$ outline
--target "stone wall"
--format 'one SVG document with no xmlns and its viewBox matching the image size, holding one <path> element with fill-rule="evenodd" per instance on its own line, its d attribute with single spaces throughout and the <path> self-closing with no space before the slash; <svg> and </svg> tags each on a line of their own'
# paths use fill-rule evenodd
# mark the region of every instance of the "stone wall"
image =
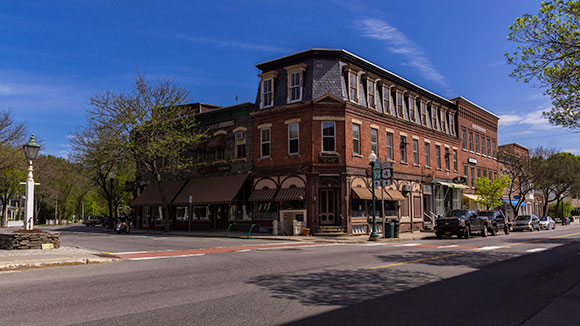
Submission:
<svg viewBox="0 0 580 326">
<path fill-rule="evenodd" d="M 61 243 L 60 238 L 60 232 L 40 232 L 38 233 L 22 233 L 0 234 L 0 249 L 5 249 L 9 250 L 16 249 L 42 249 L 42 244 L 53 244 L 54 248 L 59 248 Z"/>
</svg>

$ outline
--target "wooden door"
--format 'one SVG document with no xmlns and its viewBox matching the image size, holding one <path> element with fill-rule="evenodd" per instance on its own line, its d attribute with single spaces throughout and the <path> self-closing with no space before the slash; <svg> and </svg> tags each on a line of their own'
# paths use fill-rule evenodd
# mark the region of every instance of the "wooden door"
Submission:
<svg viewBox="0 0 580 326">
<path fill-rule="evenodd" d="M 320 197 L 319 208 L 319 223 L 321 226 L 338 225 L 337 208 L 337 196 L 338 190 L 334 189 L 321 189 L 319 193 Z"/>
</svg>

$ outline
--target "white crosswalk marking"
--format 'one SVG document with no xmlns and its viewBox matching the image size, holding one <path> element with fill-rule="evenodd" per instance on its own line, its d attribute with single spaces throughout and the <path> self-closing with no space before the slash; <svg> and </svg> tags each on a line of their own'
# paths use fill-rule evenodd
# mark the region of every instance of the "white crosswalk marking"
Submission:
<svg viewBox="0 0 580 326">
<path fill-rule="evenodd" d="M 475 249 L 476 250 L 481 250 L 485 251 L 490 250 L 494 250 L 499 249 L 504 247 L 502 246 L 486 246 L 484 247 L 483 247 Z"/>
<path fill-rule="evenodd" d="M 206 254 L 187 254 L 189 255 L 185 255 L 167 256 L 149 257 L 144 257 L 130 258 L 127 260 L 149 260 L 160 259 L 175 258 L 188 257 L 203 256 Z"/>
<path fill-rule="evenodd" d="M 407 244 L 403 244 L 395 245 L 395 247 L 409 247 L 421 245 L 418 243 L 409 243 Z"/>
<path fill-rule="evenodd" d="M 457 245 L 446 245 L 437 247 L 438 248 L 451 248 L 459 246 Z"/>
<path fill-rule="evenodd" d="M 244 249 L 246 250 L 239 250 L 235 252 L 241 252 L 239 253 L 244 252 L 249 252 L 252 250 L 248 249 Z"/>
<path fill-rule="evenodd" d="M 526 250 L 526 252 L 532 252 L 530 253 L 537 252 L 543 251 L 548 249 L 546 248 L 536 248 L 532 249 Z"/>
</svg>

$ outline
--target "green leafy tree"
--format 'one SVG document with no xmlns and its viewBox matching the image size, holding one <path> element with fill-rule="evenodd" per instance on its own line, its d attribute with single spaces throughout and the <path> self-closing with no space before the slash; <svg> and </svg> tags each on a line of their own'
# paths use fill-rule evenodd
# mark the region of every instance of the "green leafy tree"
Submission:
<svg viewBox="0 0 580 326">
<path fill-rule="evenodd" d="M 1 226 L 6 228 L 8 221 L 8 205 L 11 199 L 15 199 L 24 193 L 24 185 L 19 184 L 26 179 L 26 160 L 22 151 L 12 150 L 12 155 L 7 157 L 4 161 L 5 168 L 0 170 L 0 202 L 2 206 L 2 213 Z"/>
<path fill-rule="evenodd" d="M 576 130 L 580 128 L 580 78 L 580 70 L 578 66 L 580 59 L 580 1 L 562 0 L 557 0 L 549 2 L 542 2 L 538 14 L 534 15 L 526 14 L 516 19 L 510 27 L 508 39 L 517 43 L 516 50 L 512 53 L 505 53 L 508 63 L 516 66 L 510 76 L 527 83 L 534 82 L 540 87 L 546 89 L 546 94 L 550 96 L 553 106 L 549 112 L 544 112 L 544 116 L 548 118 L 551 123 Z"/>
<path fill-rule="evenodd" d="M 549 215 L 555 218 L 569 217 L 570 216 L 573 209 L 573 206 L 568 202 L 563 202 L 559 205 L 556 205 L 556 203 L 550 204 L 549 207 Z"/>
<path fill-rule="evenodd" d="M 161 181 L 168 177 L 179 175 L 189 169 L 193 163 L 193 157 L 187 153 L 193 144 L 200 141 L 204 135 L 198 128 L 195 113 L 189 106 L 183 105 L 189 101 L 189 92 L 177 86 L 173 80 L 166 78 L 160 78 L 152 83 L 138 73 L 133 88 L 130 92 L 114 92 L 110 91 L 91 97 L 88 112 L 89 119 L 87 129 L 102 134 L 101 140 L 105 149 L 114 155 L 125 155 L 134 162 L 139 176 L 145 180 L 151 180 L 159 191 L 163 208 L 163 216 L 166 221 L 166 230 L 171 229 L 171 223 L 169 219 L 168 200 L 164 185 Z"/>
<path fill-rule="evenodd" d="M 477 202 L 487 210 L 496 208 L 502 205 L 502 196 L 505 189 L 510 185 L 511 181 L 508 176 L 504 175 L 500 175 L 492 180 L 485 178 L 477 178 L 475 182 L 475 191 L 479 198 L 476 202 Z"/>
</svg>

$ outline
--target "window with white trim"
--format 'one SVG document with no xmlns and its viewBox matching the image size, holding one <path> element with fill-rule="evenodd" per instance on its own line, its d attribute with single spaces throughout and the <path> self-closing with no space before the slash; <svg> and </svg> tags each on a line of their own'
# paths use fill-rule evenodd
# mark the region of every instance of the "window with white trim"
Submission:
<svg viewBox="0 0 580 326">
<path fill-rule="evenodd" d="M 446 112 L 445 110 L 441 110 L 440 112 L 441 130 L 442 132 L 447 133 L 446 118 Z"/>
<path fill-rule="evenodd" d="M 444 149 L 444 153 L 445 169 L 448 170 L 450 169 L 450 157 L 449 148 L 445 147 Z"/>
<path fill-rule="evenodd" d="M 473 140 L 473 132 L 471 131 L 469 131 L 469 151 L 472 152 L 473 152 L 474 148 L 472 147 L 474 147 Z"/>
<path fill-rule="evenodd" d="M 496 141 L 494 140 L 492 140 L 492 146 L 493 154 L 493 158 L 497 158 L 497 156 Z"/>
<path fill-rule="evenodd" d="M 270 157 L 271 153 L 271 129 L 269 128 L 265 128 L 260 130 L 260 156 L 261 158 L 265 158 Z"/>
<path fill-rule="evenodd" d="M 360 143 L 360 125 L 355 123 L 354 122 L 352 126 L 353 136 L 353 153 L 356 154 L 360 155 L 361 154 Z"/>
<path fill-rule="evenodd" d="M 288 127 L 288 154 L 290 155 L 294 155 L 299 154 L 299 126 L 298 122 L 293 124 L 289 124 Z"/>
<path fill-rule="evenodd" d="M 418 144 L 420 142 L 416 139 L 413 139 L 413 163 L 417 165 L 419 164 Z"/>
<path fill-rule="evenodd" d="M 431 166 L 430 155 L 430 143 L 426 142 L 424 143 L 425 149 L 425 166 L 429 167 Z"/>
<path fill-rule="evenodd" d="M 462 148 L 465 150 L 467 150 L 467 141 L 466 137 L 467 137 L 466 133 L 466 129 L 462 128 L 461 135 L 462 135 L 461 139 L 462 137 Z"/>
<path fill-rule="evenodd" d="M 454 117 L 453 113 L 450 113 L 449 116 L 449 124 L 450 134 L 455 135 L 455 126 Z"/>
<path fill-rule="evenodd" d="M 302 72 L 300 71 L 289 72 L 289 103 L 300 101 L 301 101 L 302 97 Z"/>
<path fill-rule="evenodd" d="M 270 78 L 262 80 L 262 108 L 272 107 L 273 105 L 273 78 Z"/>
<path fill-rule="evenodd" d="M 394 160 L 393 143 L 393 133 L 389 132 L 386 133 L 387 141 L 387 149 L 386 147 L 387 153 L 387 159 L 390 160 Z"/>
<path fill-rule="evenodd" d="M 454 149 L 453 152 L 453 165 L 454 171 L 457 171 L 458 169 L 458 155 L 457 150 Z"/>
<path fill-rule="evenodd" d="M 441 156 L 440 145 L 436 145 L 435 147 L 436 161 L 436 167 L 437 169 L 441 169 Z"/>
<path fill-rule="evenodd" d="M 421 101 L 420 104 L 421 118 L 421 122 L 423 126 L 426 126 L 427 124 L 427 106 L 425 102 Z"/>
<path fill-rule="evenodd" d="M 403 97 L 401 92 L 397 91 L 396 94 L 396 100 L 397 112 L 397 116 L 400 118 L 404 118 L 403 109 Z"/>
<path fill-rule="evenodd" d="M 385 112 L 391 114 L 390 103 L 390 88 L 388 87 L 383 87 L 383 112 Z"/>
<path fill-rule="evenodd" d="M 375 99 L 375 81 L 370 79 L 367 79 L 368 105 L 368 107 L 373 108 L 377 107 L 376 106 Z"/>
<path fill-rule="evenodd" d="M 416 122 L 415 100 L 414 97 L 409 96 L 409 108 L 410 120 L 414 122 Z"/>
<path fill-rule="evenodd" d="M 377 156 L 377 157 L 379 156 L 378 147 L 378 129 L 371 128 L 371 151 L 375 153 Z"/>
<path fill-rule="evenodd" d="M 334 121 L 322 121 L 322 152 L 336 152 L 336 129 Z"/>
<path fill-rule="evenodd" d="M 349 100 L 358 103 L 358 76 L 357 72 L 353 71 L 349 71 L 348 73 L 349 79 Z"/>
<path fill-rule="evenodd" d="M 485 136 L 482 135 L 481 140 L 482 145 L 481 148 L 482 155 L 487 155 L 486 152 L 486 140 Z"/>
<path fill-rule="evenodd" d="M 488 157 L 492 157 L 491 146 L 491 141 L 489 137 L 487 139 L 487 153 Z"/>
<path fill-rule="evenodd" d="M 401 162 L 407 163 L 407 155 L 406 144 L 407 146 L 406 140 L 406 136 L 400 136 L 400 146 Z"/>
<path fill-rule="evenodd" d="M 436 130 L 439 130 L 437 119 L 437 108 L 433 106 L 431 106 L 432 122 L 432 128 Z"/>
<path fill-rule="evenodd" d="M 475 148 L 476 154 L 480 154 L 480 137 L 478 133 L 475 133 Z"/>
</svg>

